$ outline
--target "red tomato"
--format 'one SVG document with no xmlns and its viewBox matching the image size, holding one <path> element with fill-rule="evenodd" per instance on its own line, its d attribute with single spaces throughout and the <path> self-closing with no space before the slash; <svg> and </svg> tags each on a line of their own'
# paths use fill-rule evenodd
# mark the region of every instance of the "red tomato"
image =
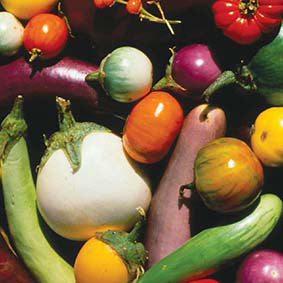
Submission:
<svg viewBox="0 0 283 283">
<path fill-rule="evenodd" d="M 135 160 L 142 163 L 155 163 L 165 157 L 179 132 L 184 119 L 182 107 L 174 97 L 168 93 L 163 91 L 153 91 L 136 104 L 130 113 L 125 124 L 122 139 L 125 151 Z"/>
<path fill-rule="evenodd" d="M 128 0 L 127 4 L 126 5 L 126 9 L 128 13 L 133 14 L 138 14 L 140 11 L 142 7 L 142 1 L 140 0 Z"/>
<path fill-rule="evenodd" d="M 215 22 L 217 27 L 222 29 L 225 35 L 240 44 L 251 44 L 260 38 L 263 33 L 268 33 L 276 26 L 280 25 L 282 18 L 283 0 L 276 0 L 278 1 L 270 0 L 259 1 L 255 0 L 215 0 L 212 6 Z"/>
<path fill-rule="evenodd" d="M 54 14 L 48 13 L 43 13 L 35 16 L 30 19 L 27 24 L 25 28 L 23 40 L 24 45 L 26 50 L 31 54 L 30 61 L 32 61 L 38 57 L 41 59 L 47 59 L 52 58 L 58 55 L 64 48 L 68 38 L 68 29 L 66 24 L 64 20 L 58 16 Z"/>
</svg>

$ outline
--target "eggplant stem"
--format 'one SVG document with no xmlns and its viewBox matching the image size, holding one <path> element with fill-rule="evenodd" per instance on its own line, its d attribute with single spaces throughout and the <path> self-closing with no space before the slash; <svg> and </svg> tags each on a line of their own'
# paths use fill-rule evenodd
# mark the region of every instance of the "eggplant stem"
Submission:
<svg viewBox="0 0 283 283">
<path fill-rule="evenodd" d="M 220 89 L 224 88 L 224 87 L 232 84 L 237 83 L 237 81 L 235 73 L 233 71 L 227 70 L 228 71 L 224 71 L 212 84 L 211 83 L 208 87 L 202 94 L 202 98 L 208 103 L 210 98 L 214 93 Z"/>
</svg>

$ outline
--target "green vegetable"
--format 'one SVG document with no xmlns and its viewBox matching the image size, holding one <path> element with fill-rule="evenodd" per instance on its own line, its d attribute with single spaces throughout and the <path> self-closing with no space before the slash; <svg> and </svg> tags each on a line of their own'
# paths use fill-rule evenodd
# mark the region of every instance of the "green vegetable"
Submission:
<svg viewBox="0 0 283 283">
<path fill-rule="evenodd" d="M 234 259 L 251 250 L 266 239 L 276 225 L 282 213 L 282 202 L 280 198 L 273 194 L 266 194 L 261 196 L 256 208 L 244 218 L 237 222 L 204 230 L 190 239 L 185 244 L 163 259 L 158 262 L 145 272 L 137 283 L 175 283 L 181 280 L 190 279 L 215 272 L 222 265 Z"/>
<path fill-rule="evenodd" d="M 246 65 L 241 64 L 235 71 L 231 70 L 224 71 L 204 92 L 203 95 L 206 101 L 218 90 L 228 85 L 234 84 L 238 85 L 252 94 L 256 93 L 262 96 L 268 104 L 275 106 L 279 106 L 283 105 L 283 75 L 282 77 L 283 69 L 283 25 L 281 25 L 280 29 L 276 36 L 268 43 L 259 49 L 256 53 Z"/>
<path fill-rule="evenodd" d="M 11 112 L 3 121 L 1 125 L 0 136 L 0 149 L 2 173 L 2 177 L 4 201 L 5 210 L 7 217 L 9 230 L 18 255 L 22 258 L 24 262 L 39 283 L 74 283 L 75 279 L 73 269 L 64 259 L 59 256 L 49 243 L 42 231 L 36 205 L 36 200 L 35 187 L 31 172 L 30 164 L 26 142 L 24 136 L 27 126 L 23 118 L 22 108 L 23 102 L 23 96 L 18 96 Z"/>
</svg>

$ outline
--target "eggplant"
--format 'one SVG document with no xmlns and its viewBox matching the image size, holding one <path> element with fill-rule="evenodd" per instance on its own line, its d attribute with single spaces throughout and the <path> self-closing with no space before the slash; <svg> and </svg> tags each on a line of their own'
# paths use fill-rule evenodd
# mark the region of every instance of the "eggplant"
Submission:
<svg viewBox="0 0 283 283">
<path fill-rule="evenodd" d="M 283 106 L 283 78 L 282 74 L 283 70 L 283 25 L 281 24 L 280 26 L 272 36 L 270 40 L 266 41 L 262 46 L 258 48 L 253 56 L 245 63 L 240 62 L 235 68 L 235 70 L 226 70 L 202 93 L 202 97 L 208 102 L 214 93 L 227 86 L 236 85 L 246 93 L 259 95 L 267 105 L 274 106 Z"/>
</svg>

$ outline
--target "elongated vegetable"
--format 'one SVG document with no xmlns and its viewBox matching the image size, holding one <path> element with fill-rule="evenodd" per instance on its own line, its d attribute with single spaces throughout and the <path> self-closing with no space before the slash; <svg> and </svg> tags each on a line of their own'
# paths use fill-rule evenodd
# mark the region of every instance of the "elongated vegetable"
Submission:
<svg viewBox="0 0 283 283">
<path fill-rule="evenodd" d="M 207 102 L 212 95 L 222 88 L 227 86 L 236 84 L 241 88 L 248 93 L 259 95 L 270 105 L 277 106 L 283 105 L 283 81 L 282 77 L 283 65 L 283 26 L 281 23 L 281 26 L 273 40 L 268 43 L 259 49 L 248 63 L 241 63 L 233 70 L 225 70 L 203 93 L 203 97 Z"/>
<path fill-rule="evenodd" d="M 35 98 L 38 96 L 43 97 L 51 97 L 52 100 L 57 95 L 62 95 L 62 97 L 83 101 L 95 108 L 98 104 L 98 98 L 96 90 L 90 87 L 85 81 L 85 77 L 88 73 L 97 69 L 95 65 L 73 58 L 66 57 L 53 64 L 49 65 L 36 65 L 32 66 L 22 57 L 4 64 L 0 64 L 0 76 L 5 79 L 1 80 L 0 87 L 0 107 L 2 104 L 11 105 L 18 94 L 24 95 L 25 99 L 29 97 Z"/>
<path fill-rule="evenodd" d="M 188 241 L 176 251 L 172 253 L 145 272 L 138 283 L 154 283 L 158 282 L 167 283 L 174 283 L 180 280 L 189 279 L 193 279 L 213 273 L 221 266 L 251 250 L 267 238 L 273 230 L 282 214 L 282 202 L 280 198 L 273 194 L 266 194 L 261 196 L 259 202 L 254 210 L 244 218 L 234 223 L 206 229 L 196 235 Z"/>
<path fill-rule="evenodd" d="M 4 203 L 10 233 L 17 252 L 34 276 L 37 281 L 41 283 L 75 283 L 73 268 L 62 258 L 57 253 L 51 246 L 47 240 L 42 230 L 37 209 L 35 188 L 31 172 L 27 147 L 24 135 L 27 129 L 27 126 L 23 118 L 22 108 L 23 102 L 23 96 L 18 96 L 15 101 L 14 106 L 11 112 L 3 121 L 1 125 L 0 137 L 1 145 L 1 158 L 2 176 Z"/>
<path fill-rule="evenodd" d="M 190 111 L 188 115 L 186 116 L 174 150 L 166 168 L 153 196 L 149 212 L 147 229 L 146 232 L 145 243 L 149 258 L 147 265 L 149 267 L 178 248 L 188 240 L 191 236 L 190 225 L 190 217 L 192 206 L 184 204 L 179 197 L 179 187 L 185 182 L 189 182 L 193 181 L 193 164 L 198 151 L 205 144 L 215 139 L 225 135 L 226 127 L 226 119 L 224 111 L 220 108 L 205 104 L 201 104 Z M 189 191 L 185 196 L 189 199 L 191 195 Z"/>
</svg>

